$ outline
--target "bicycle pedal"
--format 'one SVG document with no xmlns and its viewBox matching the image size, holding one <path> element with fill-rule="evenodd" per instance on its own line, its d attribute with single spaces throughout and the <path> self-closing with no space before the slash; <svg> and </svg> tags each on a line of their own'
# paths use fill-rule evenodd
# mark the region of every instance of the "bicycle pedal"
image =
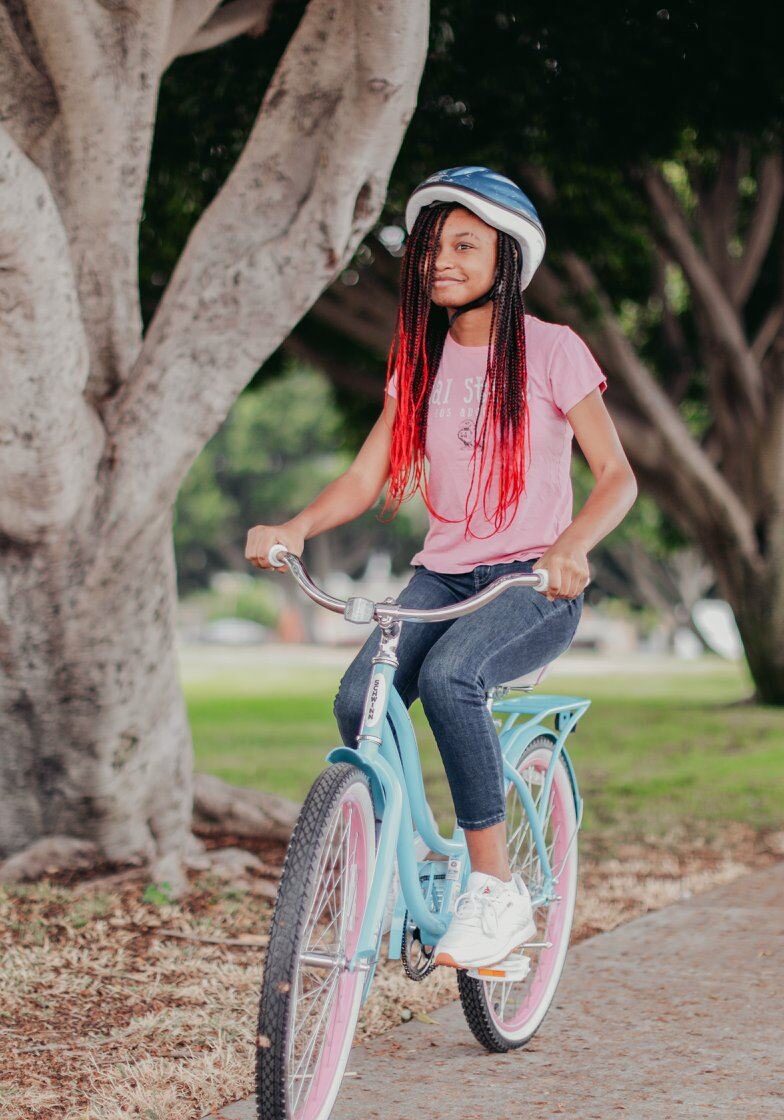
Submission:
<svg viewBox="0 0 784 1120">
<path fill-rule="evenodd" d="M 513 953 L 497 964 L 482 966 L 467 970 L 467 976 L 480 980 L 493 980 L 499 982 L 518 982 L 526 977 L 530 969 L 531 959 L 523 953 Z"/>
</svg>

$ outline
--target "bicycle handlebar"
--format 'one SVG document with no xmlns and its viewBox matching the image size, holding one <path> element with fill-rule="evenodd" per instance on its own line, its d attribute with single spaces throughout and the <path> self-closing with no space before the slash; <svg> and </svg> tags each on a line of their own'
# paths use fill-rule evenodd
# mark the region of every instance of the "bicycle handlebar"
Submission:
<svg viewBox="0 0 784 1120">
<path fill-rule="evenodd" d="M 472 612 L 494 599 L 509 586 L 533 586 L 537 591 L 545 592 L 550 584 L 547 569 L 537 569 L 531 573 L 519 572 L 500 576 L 481 591 L 455 604 L 433 608 L 414 608 L 399 606 L 392 597 L 379 603 L 363 597 L 352 597 L 345 601 L 331 596 L 313 582 L 300 557 L 288 551 L 285 545 L 277 543 L 270 548 L 267 558 L 272 567 L 287 567 L 303 590 L 316 603 L 344 616 L 348 621 L 360 624 L 376 621 L 402 620 L 420 622 L 433 622 L 450 620 Z"/>
</svg>

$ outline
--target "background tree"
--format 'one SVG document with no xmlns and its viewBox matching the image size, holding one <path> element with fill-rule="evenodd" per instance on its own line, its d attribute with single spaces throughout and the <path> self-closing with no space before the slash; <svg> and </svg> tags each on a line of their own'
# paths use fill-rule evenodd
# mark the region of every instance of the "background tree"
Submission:
<svg viewBox="0 0 784 1120">
<path fill-rule="evenodd" d="M 694 605 L 715 587 L 715 575 L 699 549 L 689 544 L 675 524 L 664 514 L 650 495 L 640 495 L 631 511 L 619 526 L 594 547 L 590 554 L 592 581 L 586 591 L 586 602 L 597 602 L 609 595 L 636 609 L 648 612 L 648 617 L 654 616 L 671 640 L 677 628 L 687 628 L 705 645 L 704 639 L 691 614 Z M 575 507 L 580 508 L 587 498 L 595 480 L 582 458 L 576 458 L 572 472 Z"/>
<path fill-rule="evenodd" d="M 286 340 L 285 350 L 317 363 L 333 381 L 350 430 L 359 442 L 377 414 L 397 298 L 398 261 L 377 236 L 402 223 L 404 203 L 412 187 L 435 168 L 467 163 L 488 164 L 516 178 L 530 191 L 543 217 L 549 240 L 546 258 L 527 294 L 530 309 L 548 319 L 570 323 L 584 336 L 609 375 L 607 401 L 642 489 L 656 500 L 675 533 L 697 547 L 715 575 L 717 591 L 734 609 L 756 688 L 755 701 L 784 703 L 784 299 L 781 208 L 784 89 L 780 60 L 783 14 L 776 6 L 683 0 L 662 9 L 639 0 L 608 0 L 600 10 L 528 0 L 480 5 L 468 0 L 434 0 L 429 55 L 417 110 L 400 152 L 377 228 Z M 188 98 L 171 99 L 166 126 L 187 136 Z M 188 169 L 205 142 L 195 140 L 177 174 L 185 195 L 197 188 Z M 158 229 L 157 187 L 151 180 L 151 220 Z M 177 81 L 193 80 L 183 68 Z M 274 374 L 274 361 L 259 376 Z"/>
<path fill-rule="evenodd" d="M 530 2 L 478 5 L 465 0 L 435 0 L 430 55 L 416 115 L 400 153 L 379 227 L 401 223 L 405 200 L 412 187 L 435 168 L 467 163 L 488 164 L 521 182 L 535 200 L 548 234 L 548 251 L 527 294 L 530 311 L 578 329 L 608 374 L 608 404 L 638 479 L 680 536 L 699 548 L 737 619 L 759 702 L 784 704 L 784 281 L 782 232 L 784 84 L 780 62 L 781 8 L 688 0 L 662 8 L 635 0 L 609 0 L 601 9 Z M 369 354 L 375 355 L 379 372 L 394 322 L 396 260 L 375 240 L 367 239 L 351 266 L 359 282 L 332 284 L 294 332 L 293 344 L 325 354 L 324 370 L 342 384 L 351 416 L 359 416 L 356 399 L 365 391 Z M 348 338 L 355 344 L 358 376 L 349 386 L 350 365 L 337 359 Z"/>
<path fill-rule="evenodd" d="M 171 524 L 175 496 L 190 467 L 245 385 L 352 255 L 381 210 L 394 157 L 414 109 L 427 43 L 428 7 L 413 0 L 373 4 L 312 0 L 301 15 L 285 5 L 269 25 L 280 53 L 242 152 L 214 199 L 197 219 L 144 334 L 142 329 L 137 244 L 160 77 L 173 57 L 263 24 L 270 4 L 144 1 L 132 6 L 74 5 L 63 0 L 9 0 L 0 7 L 0 316 L 3 405 L 0 422 L 3 488 L 0 503 L 0 658 L 4 675 L 0 715 L 0 855 L 18 852 L 45 836 L 91 837 L 105 857 L 152 859 L 154 874 L 180 890 L 192 808 L 192 746 L 174 650 L 175 584 Z M 241 95 L 265 88 L 257 74 Z"/>
</svg>

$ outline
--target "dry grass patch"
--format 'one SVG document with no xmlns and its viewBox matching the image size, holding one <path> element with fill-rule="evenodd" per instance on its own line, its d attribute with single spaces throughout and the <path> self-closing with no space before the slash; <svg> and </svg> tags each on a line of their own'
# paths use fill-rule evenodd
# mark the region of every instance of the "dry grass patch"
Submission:
<svg viewBox="0 0 784 1120">
<path fill-rule="evenodd" d="M 267 866 L 267 875 L 250 874 L 234 886 L 212 873 L 189 873 L 190 893 L 176 904 L 146 883 L 138 870 L 129 869 L 123 877 L 100 881 L 65 875 L 38 883 L 0 889 L 0 932 L 4 949 L 0 977 L 0 1036 L 4 1058 L 0 1097 L 2 1120 L 195 1120 L 225 1103 L 252 1094 L 257 1005 L 272 904 L 266 896 L 284 856 L 280 848 L 253 846 Z M 693 827 L 662 839 L 645 838 L 602 849 L 583 838 L 574 942 L 783 857 L 784 833 L 756 833 L 746 825 L 726 824 L 719 840 L 695 840 Z M 361 1016 L 358 1039 L 376 1036 L 413 1014 L 424 1015 L 456 996 L 455 972 L 440 968 L 420 985 L 407 981 L 398 962 L 384 962 L 377 969 L 375 986 Z"/>
</svg>

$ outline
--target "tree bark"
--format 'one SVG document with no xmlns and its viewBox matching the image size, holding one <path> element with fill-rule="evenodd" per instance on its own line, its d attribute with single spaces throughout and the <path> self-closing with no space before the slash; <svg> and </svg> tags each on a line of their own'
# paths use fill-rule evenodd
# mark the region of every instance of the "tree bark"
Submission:
<svg viewBox="0 0 784 1120">
<path fill-rule="evenodd" d="M 137 5 L 72 5 L 63 0 L 29 0 L 25 16 L 16 3 L 0 8 L 0 367 L 4 396 L 0 420 L 0 780 L 0 859 L 28 849 L 46 836 L 89 841 L 106 860 L 145 859 L 158 879 L 181 891 L 193 809 L 192 745 L 175 650 L 176 585 L 171 520 L 181 480 L 245 386 L 346 262 L 381 210 L 391 169 L 413 111 L 427 47 L 428 9 L 417 0 L 345 1 L 311 0 L 274 76 L 245 149 L 224 187 L 196 225 L 146 335 L 141 339 L 136 246 L 160 74 L 176 51 L 206 47 L 198 35 L 219 4 L 142 0 Z M 221 41 L 241 5 L 229 5 L 218 18 Z M 259 3 L 259 31 L 269 5 Z M 24 87 L 19 97 L 6 73 Z"/>
<path fill-rule="evenodd" d="M 250 837 L 262 837 L 288 842 L 301 806 L 289 799 L 255 790 L 240 789 L 228 785 L 212 775 L 198 774 L 194 780 L 194 802 L 193 825 L 200 829 L 218 828 L 229 833 Z"/>
<path fill-rule="evenodd" d="M 0 706 L 0 788 L 4 809 L 0 819 L 0 855 L 8 856 L 53 833 L 92 840 L 109 861 L 139 857 L 152 862 L 155 874 L 182 858 L 192 815 L 191 737 L 177 669 L 175 642 L 176 578 L 169 512 L 137 535 L 120 555 L 101 537 L 81 536 L 74 525 L 60 538 L 34 548 L 7 542 L 3 550 L 3 694 Z"/>
</svg>

